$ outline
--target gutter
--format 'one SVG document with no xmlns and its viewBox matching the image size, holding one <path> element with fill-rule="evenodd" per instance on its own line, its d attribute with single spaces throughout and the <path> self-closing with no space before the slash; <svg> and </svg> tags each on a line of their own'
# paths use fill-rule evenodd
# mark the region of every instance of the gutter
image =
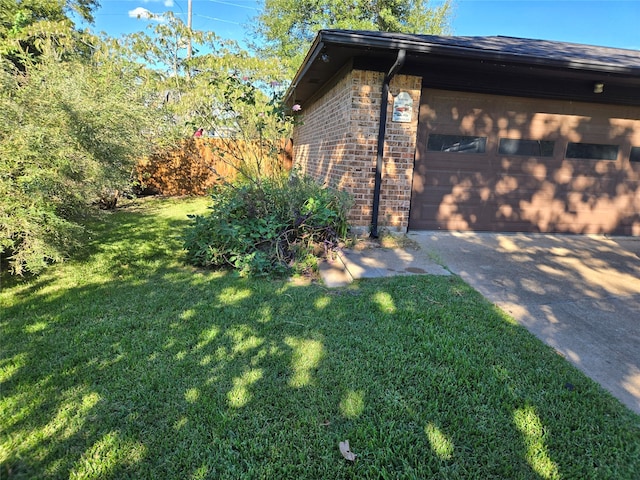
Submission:
<svg viewBox="0 0 640 480">
<path fill-rule="evenodd" d="M 386 128 L 387 112 L 389 104 L 389 84 L 392 79 L 404 64 L 406 57 L 406 49 L 398 49 L 397 59 L 383 80 L 379 120 L 380 118 L 377 146 L 377 153 L 374 190 L 373 199 L 371 229 L 370 235 L 374 238 L 378 238 L 378 220 L 382 174 L 384 145 L 384 141 L 386 134 Z"/>
</svg>

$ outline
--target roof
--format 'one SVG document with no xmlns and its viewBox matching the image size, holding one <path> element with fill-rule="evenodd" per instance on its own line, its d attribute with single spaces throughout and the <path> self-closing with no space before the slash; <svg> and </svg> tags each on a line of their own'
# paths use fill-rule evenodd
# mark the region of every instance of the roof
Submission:
<svg viewBox="0 0 640 480">
<path fill-rule="evenodd" d="M 498 55 L 505 57 L 519 58 L 524 61 L 532 61 L 543 60 L 547 62 L 551 61 L 616 70 L 625 69 L 636 70 L 640 75 L 640 51 L 573 43 L 502 36 L 451 36 L 419 35 L 379 32 L 325 30 L 322 35 L 326 37 L 333 35 L 346 35 L 355 41 L 359 37 L 365 37 L 372 41 L 376 40 L 398 45 L 403 42 L 410 48 L 421 49 L 432 47 L 449 47 L 457 49 L 461 55 L 477 52 L 486 57 Z"/>
<path fill-rule="evenodd" d="M 399 50 L 404 49 L 407 54 L 407 61 L 402 72 L 418 74 L 428 66 L 441 65 L 450 69 L 455 64 L 467 73 L 474 70 L 489 75 L 491 69 L 499 69 L 508 76 L 527 75 L 560 78 L 565 76 L 590 82 L 597 81 L 617 82 L 635 90 L 640 87 L 640 51 L 582 44 L 501 36 L 444 36 L 345 30 L 321 30 L 316 37 L 287 94 L 288 101 L 303 101 L 311 96 L 347 63 L 355 60 L 360 67 L 370 66 L 372 70 L 386 71 L 393 63 Z M 624 102 L 623 97 L 637 97 L 640 105 L 640 93 L 630 94 L 627 87 L 617 101 Z M 599 101 L 617 100 L 611 90 L 607 88 L 608 98 L 598 97 Z"/>
</svg>

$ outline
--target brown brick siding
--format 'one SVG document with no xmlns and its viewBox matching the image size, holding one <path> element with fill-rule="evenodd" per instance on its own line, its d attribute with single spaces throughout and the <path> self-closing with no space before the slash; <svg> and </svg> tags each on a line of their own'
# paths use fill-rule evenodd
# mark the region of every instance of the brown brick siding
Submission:
<svg viewBox="0 0 640 480">
<path fill-rule="evenodd" d="M 302 105 L 301 125 L 297 126 L 294 132 L 294 164 L 303 171 L 329 186 L 348 191 L 354 196 L 355 204 L 349 215 L 349 221 L 355 227 L 369 227 L 371 222 L 381 91 L 384 74 L 379 72 L 353 70 L 346 73 L 321 97 L 308 105 Z M 408 92 L 414 100 L 412 123 L 392 122 L 392 108 L 393 98 L 390 97 L 385 142 L 383 176 L 380 201 L 379 226 L 406 231 L 408 221 L 421 85 L 421 77 L 398 75 L 392 79 L 390 86 L 391 95 L 395 96 L 402 91 Z"/>
</svg>

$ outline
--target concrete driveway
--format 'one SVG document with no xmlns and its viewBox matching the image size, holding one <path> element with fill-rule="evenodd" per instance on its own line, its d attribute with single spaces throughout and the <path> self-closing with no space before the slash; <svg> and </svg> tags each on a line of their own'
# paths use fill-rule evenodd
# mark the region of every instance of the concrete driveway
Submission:
<svg viewBox="0 0 640 480">
<path fill-rule="evenodd" d="M 461 277 L 493 303 L 499 306 L 546 343 L 555 349 L 634 411 L 640 414 L 640 238 L 558 235 L 431 232 L 411 232 L 409 237 L 419 243 L 423 253 Z"/>
</svg>

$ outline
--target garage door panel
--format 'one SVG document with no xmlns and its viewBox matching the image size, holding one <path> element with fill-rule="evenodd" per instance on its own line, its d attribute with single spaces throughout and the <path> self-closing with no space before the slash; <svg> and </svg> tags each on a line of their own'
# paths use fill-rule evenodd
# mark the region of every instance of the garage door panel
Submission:
<svg viewBox="0 0 640 480">
<path fill-rule="evenodd" d="M 516 174 L 512 173 L 493 175 L 489 172 L 465 172 L 459 171 L 439 171 L 426 175 L 424 182 L 414 188 L 416 194 L 425 195 L 432 195 L 443 191 L 453 192 L 456 188 L 472 189 L 480 193 L 489 187 L 493 195 L 498 196 L 513 193 L 519 197 L 527 197 L 534 193 L 541 193 L 550 192 L 557 196 L 565 196 L 569 192 L 597 196 L 617 196 L 622 193 L 628 193 L 638 183 L 618 176 L 612 177 L 597 177 L 582 175 L 565 178 L 559 175 L 536 177 L 522 173 Z M 486 199 L 486 193 L 481 198 Z"/>
<path fill-rule="evenodd" d="M 578 159 L 574 160 L 561 158 L 552 158 L 544 159 L 532 157 L 525 158 L 521 157 L 515 157 L 497 156 L 493 158 L 483 158 L 479 156 L 471 161 L 466 159 L 452 158 L 452 154 L 443 154 L 438 153 L 428 156 L 428 161 L 423 161 L 419 158 L 415 169 L 424 174 L 430 171 L 437 172 L 445 170 L 452 171 L 475 172 L 489 172 L 493 175 L 500 174 L 519 174 L 539 176 L 549 176 L 558 174 L 581 175 L 593 177 L 608 177 L 618 179 L 622 177 L 627 177 L 636 170 L 640 171 L 639 165 L 625 166 L 623 162 L 603 160 L 599 161 Z"/>
<path fill-rule="evenodd" d="M 636 139 L 640 141 L 640 109 L 554 101 L 544 101 L 468 93 L 424 90 L 422 98 L 409 227 L 417 229 L 443 229 L 593 233 L 629 233 L 640 224 L 640 189 L 638 185 L 640 161 L 629 163 L 629 155 Z M 440 135 L 486 137 L 485 152 L 430 151 L 429 134 Z M 574 143 L 572 152 L 601 155 L 608 155 L 610 159 L 596 158 L 565 158 L 569 144 Z M 513 155 L 505 155 L 499 148 L 502 137 L 510 140 L 501 145 L 518 146 Z M 540 155 L 524 155 L 532 147 L 537 153 L 540 144 Z"/>
<path fill-rule="evenodd" d="M 417 228 L 432 230 L 444 229 L 449 230 L 480 230 L 479 226 L 483 226 L 482 231 L 527 232 L 546 232 L 592 234 L 604 234 L 612 232 L 625 235 L 631 234 L 632 224 L 612 226 L 617 223 L 616 211 L 602 212 L 595 218 L 592 211 L 585 215 L 581 212 L 558 215 L 552 211 L 535 209 L 530 212 L 525 211 L 523 216 L 505 213 L 493 216 L 486 212 L 479 212 L 475 209 L 463 208 L 453 208 L 449 211 L 445 206 L 436 206 L 424 207 L 424 214 L 430 214 L 433 220 L 418 220 L 414 222 Z"/>
<path fill-rule="evenodd" d="M 595 178 L 610 178 L 616 180 L 632 175 L 635 180 L 637 176 L 635 165 L 627 167 L 621 162 L 616 161 L 570 160 L 562 158 L 551 158 L 547 159 L 498 156 L 492 159 L 478 158 L 471 161 L 437 153 L 428 157 L 428 161 L 417 160 L 415 170 L 422 175 L 446 171 L 453 172 L 475 173 L 480 172 L 486 176 L 509 175 L 519 175 L 532 176 L 540 179 L 549 177 L 554 180 L 562 181 L 563 177 L 585 176 Z"/>
<path fill-rule="evenodd" d="M 479 224 L 492 225 L 491 229 L 484 228 L 485 231 L 518 231 L 535 232 L 539 230 L 527 220 L 523 220 L 500 212 L 479 211 L 469 208 L 458 208 L 454 205 L 445 205 L 431 206 L 426 205 L 420 206 L 423 210 L 422 214 L 424 218 L 432 218 L 430 219 L 414 219 L 415 228 L 434 230 L 444 229 L 451 230 L 476 230 Z"/>
<path fill-rule="evenodd" d="M 553 226 L 557 224 L 575 223 L 574 233 L 584 233 L 586 225 L 590 222 L 597 226 L 589 231 L 604 233 L 616 231 L 618 222 L 623 222 L 626 215 L 631 219 L 637 209 L 637 203 L 632 192 L 626 196 L 597 195 L 589 191 L 580 192 L 550 184 L 537 188 L 528 188 L 524 187 L 501 193 L 498 187 L 487 186 L 480 188 L 473 186 L 468 187 L 459 184 L 431 186 L 420 198 L 420 202 L 412 203 L 411 222 L 414 229 L 417 221 L 423 215 L 440 223 L 440 228 L 452 228 L 450 222 L 462 215 L 469 223 L 465 229 L 479 229 L 495 231 L 556 231 L 569 232 L 573 230 L 564 226 L 560 229 Z M 532 224 L 524 228 L 521 222 L 528 222 Z M 514 223 L 513 227 L 507 227 L 504 223 Z M 563 221 L 551 222 L 551 219 Z M 599 228 L 603 224 L 607 228 Z M 635 197 L 639 196 L 637 191 Z"/>
<path fill-rule="evenodd" d="M 548 203 L 555 200 L 562 202 L 565 210 L 570 211 L 593 209 L 595 204 L 604 205 L 612 205 L 611 209 L 615 205 L 624 205 L 624 202 L 616 201 L 619 197 L 593 195 L 587 192 L 577 192 L 569 190 L 562 191 L 552 188 L 529 189 L 525 188 L 514 191 L 503 193 L 489 192 L 485 190 L 457 185 L 452 187 L 446 186 L 435 186 L 429 189 L 425 194 L 420 196 L 421 202 L 434 205 L 445 203 L 453 199 L 459 204 L 472 202 L 483 208 L 489 206 L 497 208 L 506 203 L 516 205 L 535 200 L 539 202 L 543 201 Z"/>
</svg>

